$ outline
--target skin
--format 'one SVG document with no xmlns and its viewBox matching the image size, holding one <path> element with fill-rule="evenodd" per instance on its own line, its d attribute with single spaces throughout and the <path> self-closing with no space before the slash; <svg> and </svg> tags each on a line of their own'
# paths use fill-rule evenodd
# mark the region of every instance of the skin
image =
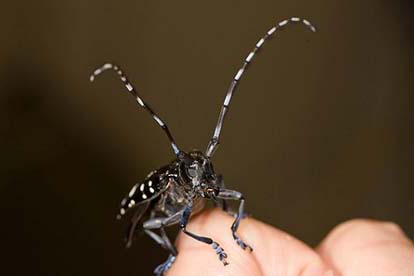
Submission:
<svg viewBox="0 0 414 276">
<path fill-rule="evenodd" d="M 302 242 L 282 231 L 252 218 L 247 218 L 242 221 L 238 232 L 245 242 L 251 245 L 254 249 L 253 254 L 242 250 L 233 239 L 229 228 L 234 219 L 220 210 L 214 209 L 202 213 L 191 219 L 188 228 L 195 233 L 212 237 L 223 247 L 228 255 L 229 265 L 224 267 L 215 254 L 214 250 L 210 246 L 196 241 L 181 233 L 178 238 L 176 243 L 179 253 L 174 265 L 166 274 L 167 276 L 184 275 L 221 275 L 225 276 L 278 275 L 324 276 L 343 275 L 377 275 L 410 276 L 414 275 L 414 249 L 413 242 L 408 239 L 397 225 L 393 223 L 359 219 L 352 220 L 339 225 L 332 230 L 316 249 L 312 249 Z"/>
</svg>

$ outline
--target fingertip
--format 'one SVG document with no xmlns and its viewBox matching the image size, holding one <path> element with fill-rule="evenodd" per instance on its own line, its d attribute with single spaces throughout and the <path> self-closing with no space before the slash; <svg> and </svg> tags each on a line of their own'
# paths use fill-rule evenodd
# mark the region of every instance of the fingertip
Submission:
<svg viewBox="0 0 414 276">
<path fill-rule="evenodd" d="M 396 223 L 387 221 L 379 221 L 367 219 L 351 219 L 353 220 L 346 221 L 333 228 L 317 248 L 317 250 L 321 252 L 328 251 L 335 247 L 344 246 L 348 248 L 353 247 L 358 247 L 364 244 L 369 244 L 381 242 L 393 242 L 411 244 L 411 243 L 402 230 Z"/>
<path fill-rule="evenodd" d="M 358 275 L 366 273 L 373 275 L 413 275 L 403 273 L 414 273 L 414 248 L 412 242 L 406 237 L 404 233 L 398 225 L 394 223 L 363 219 L 355 219 L 340 224 L 331 231 L 318 247 L 317 250 L 324 260 L 337 270 L 343 275 Z"/>
</svg>

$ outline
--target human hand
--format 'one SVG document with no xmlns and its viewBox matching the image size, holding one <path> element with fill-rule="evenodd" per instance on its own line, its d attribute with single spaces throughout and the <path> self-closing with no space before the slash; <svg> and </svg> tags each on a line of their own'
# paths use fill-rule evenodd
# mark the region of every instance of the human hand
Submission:
<svg viewBox="0 0 414 276">
<path fill-rule="evenodd" d="M 191 219 L 188 225 L 188 229 L 197 234 L 211 237 L 219 243 L 225 250 L 228 256 L 229 265 L 223 266 L 210 246 L 199 242 L 181 233 L 177 240 L 178 256 L 171 269 L 167 272 L 167 276 L 204 275 L 235 275 L 239 276 L 250 275 L 295 275 L 307 276 L 360 275 L 380 275 L 409 276 L 414 275 L 414 251 L 413 242 L 406 237 L 397 225 L 392 223 L 358 219 L 349 221 L 341 224 L 332 230 L 316 249 L 312 249 L 300 241 L 286 233 L 273 227 L 251 218 L 242 219 L 238 232 L 244 241 L 255 249 L 251 254 L 248 250 L 243 251 L 232 238 L 230 227 L 234 219 L 222 211 L 215 209 L 203 213 Z"/>
</svg>

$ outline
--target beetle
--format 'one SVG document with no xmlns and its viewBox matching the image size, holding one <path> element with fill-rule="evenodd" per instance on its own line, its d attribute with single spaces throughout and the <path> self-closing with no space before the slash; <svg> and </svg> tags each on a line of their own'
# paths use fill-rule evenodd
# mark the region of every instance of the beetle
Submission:
<svg viewBox="0 0 414 276">
<path fill-rule="evenodd" d="M 225 117 L 229 109 L 229 105 L 232 97 L 242 76 L 253 59 L 264 43 L 273 36 L 275 32 L 283 28 L 289 23 L 302 23 L 311 31 L 315 33 L 316 29 L 308 20 L 297 17 L 291 17 L 276 24 L 256 43 L 254 48 L 245 59 L 242 66 L 237 72 L 230 84 L 221 109 L 213 134 L 205 152 L 195 150 L 187 152 L 180 149 L 174 139 L 167 125 L 143 99 L 128 79 L 126 75 L 117 64 L 107 63 L 96 69 L 90 77 L 92 83 L 98 75 L 107 70 L 113 70 L 117 73 L 127 90 L 136 100 L 139 106 L 145 109 L 166 134 L 171 145 L 175 158 L 171 163 L 151 172 L 143 181 L 136 184 L 132 187 L 128 194 L 122 201 L 117 218 L 121 219 L 129 209 L 136 209 L 127 231 L 126 246 L 130 247 L 138 226 L 141 225 L 145 233 L 170 253 L 168 259 L 154 270 L 155 275 L 163 275 L 173 264 L 177 256 L 178 252 L 166 234 L 165 228 L 177 224 L 183 233 L 198 241 L 210 245 L 224 265 L 229 264 L 226 260 L 227 255 L 222 247 L 215 241 L 208 237 L 201 236 L 188 230 L 187 225 L 191 216 L 196 214 L 202 210 L 207 200 L 212 200 L 215 204 L 235 217 L 231 230 L 232 235 L 236 243 L 244 250 L 253 251 L 252 247 L 243 241 L 239 236 L 237 232 L 240 222 L 245 216 L 245 199 L 241 192 L 225 188 L 222 176 L 215 172 L 211 159 L 219 144 L 220 135 Z M 239 201 L 238 210 L 234 213 L 227 208 L 229 200 Z"/>
</svg>

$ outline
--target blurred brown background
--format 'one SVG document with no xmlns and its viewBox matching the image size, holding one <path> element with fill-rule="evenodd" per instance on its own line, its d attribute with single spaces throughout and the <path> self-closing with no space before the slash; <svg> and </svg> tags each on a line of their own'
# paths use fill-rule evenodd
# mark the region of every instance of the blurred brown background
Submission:
<svg viewBox="0 0 414 276">
<path fill-rule="evenodd" d="M 413 6 L 412 1 L 211 1 L 55 1 L 39 0 L 3 2 L 0 14 L 0 110 L 2 149 L 0 196 L 1 224 L 1 275 L 148 275 L 168 254 L 145 236 L 140 237 L 131 250 L 124 249 L 122 240 L 126 221 L 119 223 L 115 218 L 119 202 L 135 182 L 142 180 L 149 171 L 170 161 L 173 157 L 165 136 L 146 113 L 138 108 L 114 74 L 106 73 L 92 85 L 87 78 L 95 67 L 109 61 L 120 63 L 142 95 L 168 123 L 179 144 L 187 150 L 194 147 L 204 150 L 211 135 L 230 80 L 256 41 L 277 21 L 293 16 L 308 17 L 319 29 L 314 35 L 301 26 L 291 26 L 266 45 L 241 82 L 225 124 L 220 147 L 214 158 L 216 170 L 223 173 L 228 186 L 246 194 L 248 211 L 255 217 L 289 232 L 313 246 L 336 224 L 353 217 L 367 217 L 398 222 L 410 236 L 414 229 L 413 110 Z"/>
</svg>

